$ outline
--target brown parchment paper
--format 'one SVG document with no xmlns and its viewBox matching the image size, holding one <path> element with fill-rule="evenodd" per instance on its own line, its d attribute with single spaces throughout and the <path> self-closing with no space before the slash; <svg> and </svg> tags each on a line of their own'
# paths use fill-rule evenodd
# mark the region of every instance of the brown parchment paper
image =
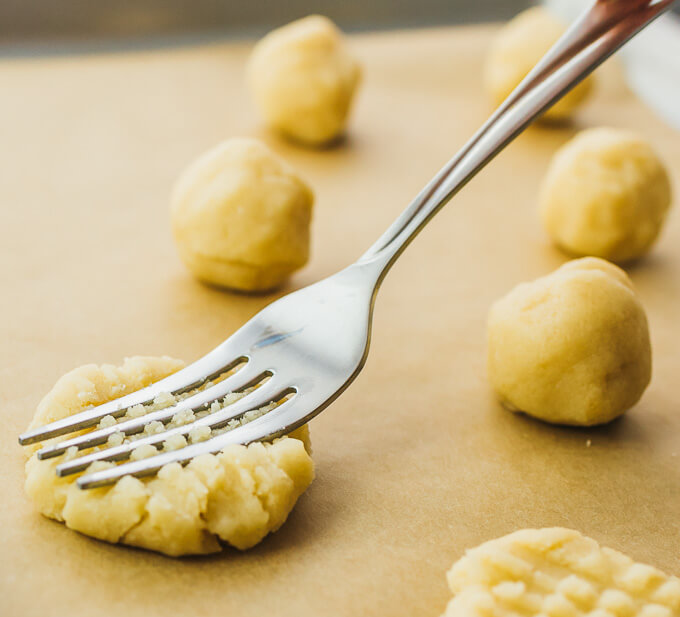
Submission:
<svg viewBox="0 0 680 617">
<path fill-rule="evenodd" d="M 529 129 L 440 213 L 394 267 L 378 296 L 372 347 L 366 367 L 355 384 L 311 425 L 318 477 L 282 529 L 250 552 L 178 560 L 88 539 L 36 514 L 23 492 L 23 457 L 15 438 L 27 425 L 40 398 L 63 372 L 87 362 L 118 362 L 128 354 L 168 354 L 192 361 L 223 339 L 274 297 L 233 295 L 195 283 L 177 259 L 168 227 L 168 196 L 173 179 L 190 160 L 227 136 L 260 135 L 307 179 L 316 192 L 313 257 L 310 265 L 291 281 L 290 290 L 330 274 L 359 256 L 491 111 L 480 87 L 480 64 L 494 28 L 470 28 L 359 35 L 350 42 L 366 71 L 347 140 L 320 153 L 288 144 L 262 130 L 243 83 L 248 44 L 216 44 L 104 54 L 0 59 L 0 330 L 1 360 L 0 414 L 0 614 L 6 617 L 71 616 L 239 615 L 437 616 L 450 598 L 443 573 L 465 548 L 523 527 L 559 525 L 575 528 L 638 559 L 680 575 L 680 217 L 677 204 L 654 254 L 629 270 L 649 314 L 654 349 L 654 380 L 640 403 L 624 418 L 604 428 L 584 430 L 551 427 L 502 410 L 491 395 L 485 373 L 485 318 L 489 304 L 515 284 L 549 272 L 567 259 L 549 245 L 535 214 L 537 188 L 552 152 L 579 129 L 602 124 L 632 127 L 645 133 L 667 162 L 680 191 L 680 138 L 626 91 L 616 66 L 603 67 L 597 93 L 570 126 Z"/>
</svg>

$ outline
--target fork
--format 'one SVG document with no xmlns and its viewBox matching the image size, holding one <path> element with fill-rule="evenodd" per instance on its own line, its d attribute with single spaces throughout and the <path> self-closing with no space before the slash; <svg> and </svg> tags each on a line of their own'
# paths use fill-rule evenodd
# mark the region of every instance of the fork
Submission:
<svg viewBox="0 0 680 617">
<path fill-rule="evenodd" d="M 596 0 L 560 39 L 466 145 L 437 174 L 371 248 L 352 265 L 326 279 L 289 294 L 267 306 L 219 346 L 189 366 L 138 391 L 22 434 L 18 440 L 23 446 L 51 439 L 37 454 L 40 460 L 87 449 L 91 452 L 62 461 L 55 469 L 60 477 L 83 471 L 94 461 L 128 461 L 84 474 L 76 482 L 83 489 L 111 484 L 125 475 L 152 475 L 164 465 L 176 462 L 184 464 L 199 455 L 219 452 L 229 445 L 275 440 L 306 423 L 333 402 L 361 371 L 368 353 L 373 307 L 379 285 L 395 260 L 435 213 L 524 128 L 635 34 L 673 4 L 673 0 Z M 172 435 L 188 436 L 196 426 L 222 427 L 274 402 L 277 406 L 256 418 L 200 442 L 138 460 L 129 460 L 134 449 L 146 444 L 158 448 Z M 209 411 L 211 405 L 233 392 L 244 394 L 239 400 L 183 426 L 165 426 L 162 432 L 101 449 L 113 433 L 138 434 L 153 420 L 167 424 L 178 412 Z M 163 392 L 182 396 L 168 407 L 153 410 L 140 417 L 125 417 L 112 426 L 101 426 L 83 434 L 83 430 L 97 426 L 106 415 L 119 419 L 134 405 L 148 405 Z M 52 438 L 76 432 L 76 436 L 58 442 Z"/>
</svg>

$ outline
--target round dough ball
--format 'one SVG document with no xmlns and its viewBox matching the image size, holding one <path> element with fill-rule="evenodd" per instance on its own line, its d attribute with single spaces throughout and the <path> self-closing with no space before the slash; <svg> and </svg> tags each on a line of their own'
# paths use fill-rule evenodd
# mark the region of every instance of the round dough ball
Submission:
<svg viewBox="0 0 680 617">
<path fill-rule="evenodd" d="M 343 133 L 354 94 L 360 79 L 359 63 L 346 51 L 341 32 L 329 19 L 321 16 L 309 16 L 270 32 L 254 48 L 248 67 L 248 80 L 257 106 L 268 124 L 294 140 L 311 145 L 319 145 L 334 139 Z"/>
<path fill-rule="evenodd" d="M 541 218 L 548 233 L 557 245 L 573 255 L 592 255 L 618 262 L 623 262 L 640 257 L 650 249 L 660 232 L 671 203 L 671 188 L 668 175 L 662 163 L 645 140 L 630 131 L 611 128 L 596 128 L 583 131 L 565 145 L 555 154 L 543 183 L 539 198 Z"/>
<path fill-rule="evenodd" d="M 501 104 L 566 30 L 566 26 L 541 7 L 533 7 L 520 13 L 502 27 L 494 40 L 486 60 L 483 72 L 485 87 L 496 104 Z M 586 98 L 592 87 L 592 77 L 588 77 L 569 92 L 544 113 L 543 118 L 550 120 L 563 120 L 569 117 L 577 106 Z"/>
<path fill-rule="evenodd" d="M 651 348 L 645 313 L 626 274 L 616 266 L 597 258 L 585 258 L 570 262 L 549 275 L 516 287 L 491 307 L 488 323 L 488 370 L 491 383 L 504 405 L 512 411 L 519 411 L 551 423 L 589 426 L 608 422 L 620 415 L 639 400 L 651 378 Z"/>
<path fill-rule="evenodd" d="M 182 260 L 197 278 L 211 284 L 243 291 L 263 291 L 279 286 L 291 273 L 308 262 L 313 194 L 306 184 L 264 145 L 254 139 L 239 138 L 226 141 L 197 159 L 180 177 L 173 192 L 171 214 L 173 233 Z"/>
</svg>

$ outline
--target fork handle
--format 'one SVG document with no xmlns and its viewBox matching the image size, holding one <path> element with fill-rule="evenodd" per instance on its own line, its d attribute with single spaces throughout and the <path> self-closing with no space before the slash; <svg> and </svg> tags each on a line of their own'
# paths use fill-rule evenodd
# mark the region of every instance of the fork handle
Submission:
<svg viewBox="0 0 680 617">
<path fill-rule="evenodd" d="M 458 153 L 445 165 L 370 249 L 358 260 L 358 264 L 373 262 L 379 265 L 381 279 L 395 260 L 430 219 L 478 172 L 538 116 L 590 73 L 620 47 L 654 19 L 670 7 L 674 0 L 596 0 L 545 55 L 534 68 Z"/>
</svg>

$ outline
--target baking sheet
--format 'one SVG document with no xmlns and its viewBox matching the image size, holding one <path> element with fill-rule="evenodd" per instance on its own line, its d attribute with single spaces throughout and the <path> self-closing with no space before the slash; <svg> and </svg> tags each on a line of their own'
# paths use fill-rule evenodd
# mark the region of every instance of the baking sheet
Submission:
<svg viewBox="0 0 680 617">
<path fill-rule="evenodd" d="M 571 126 L 531 129 L 507 149 L 430 224 L 394 267 L 378 296 L 371 352 L 366 367 L 352 387 L 311 425 L 318 477 L 282 529 L 250 552 L 178 560 L 94 541 L 36 514 L 23 492 L 23 458 L 15 438 L 25 428 L 39 399 L 63 372 L 87 362 L 118 362 L 128 354 L 169 354 L 192 361 L 228 335 L 274 297 L 227 294 L 194 282 L 177 259 L 168 228 L 168 194 L 175 176 L 190 160 L 222 139 L 236 135 L 260 135 L 307 179 L 316 192 L 313 257 L 309 266 L 292 280 L 289 289 L 305 285 L 342 267 L 361 254 L 491 111 L 479 84 L 481 62 L 494 28 L 475 27 L 357 35 L 350 41 L 366 70 L 348 138 L 335 148 L 316 153 L 284 143 L 261 129 L 243 83 L 248 44 L 220 44 L 103 55 L 0 60 L 0 271 L 2 277 L 0 431 L 0 614 L 8 616 L 277 615 L 439 615 L 450 596 L 443 573 L 465 548 L 523 527 L 558 525 L 576 528 L 605 544 L 680 575 L 680 396 L 677 391 L 680 362 L 680 217 L 677 206 L 653 255 L 629 270 L 649 315 L 654 351 L 654 380 L 641 402 L 626 417 L 603 428 L 583 430 L 551 427 L 501 410 L 490 393 L 485 374 L 485 317 L 489 304 L 517 282 L 548 273 L 566 259 L 546 241 L 535 214 L 536 189 L 553 151 L 581 128 L 603 124 L 632 127 L 645 133 L 670 166 L 675 186 L 680 188 L 680 139 L 627 92 L 614 65 L 602 67 L 598 92 Z"/>
</svg>

